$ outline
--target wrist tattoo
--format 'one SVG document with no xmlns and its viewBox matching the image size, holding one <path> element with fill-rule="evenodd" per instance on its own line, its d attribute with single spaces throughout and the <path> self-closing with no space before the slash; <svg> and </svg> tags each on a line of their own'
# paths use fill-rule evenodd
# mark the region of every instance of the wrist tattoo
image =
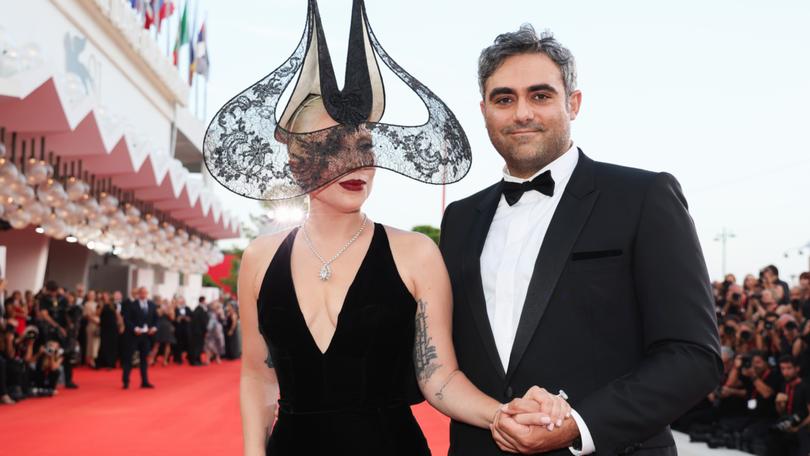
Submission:
<svg viewBox="0 0 810 456">
<path fill-rule="evenodd" d="M 427 327 L 426 302 L 421 299 L 417 301 L 417 309 L 415 317 L 415 331 L 414 356 L 414 362 L 417 378 L 421 382 L 426 382 L 441 365 L 433 361 L 438 359 L 435 344 L 434 346 L 427 332 Z"/>
<path fill-rule="evenodd" d="M 435 394 L 435 395 L 439 400 L 443 400 L 444 398 L 443 393 L 444 389 L 448 386 L 453 377 L 461 371 L 457 370 L 450 374 L 444 383 L 440 388 Z"/>
</svg>

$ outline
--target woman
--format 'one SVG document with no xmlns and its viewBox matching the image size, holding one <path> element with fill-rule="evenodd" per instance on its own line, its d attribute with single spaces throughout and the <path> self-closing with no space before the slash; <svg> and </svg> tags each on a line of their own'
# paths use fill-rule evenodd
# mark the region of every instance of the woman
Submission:
<svg viewBox="0 0 810 456">
<path fill-rule="evenodd" d="M 86 328 L 85 361 L 88 366 L 95 368 L 95 361 L 99 351 L 100 339 L 100 313 L 101 309 L 96 301 L 96 292 L 93 290 L 89 290 L 84 299 L 84 316 L 87 322 Z"/>
<path fill-rule="evenodd" d="M 25 304 L 22 300 L 22 297 L 19 291 L 14 291 L 7 301 L 6 311 L 7 313 L 8 324 L 12 326 L 13 331 L 18 336 L 23 334 L 27 323 L 28 313 Z"/>
<path fill-rule="evenodd" d="M 96 366 L 100 368 L 112 369 L 116 367 L 119 350 L 119 339 L 118 316 L 115 306 L 107 293 L 103 293 L 101 303 L 102 305 L 100 315 L 100 343 L 98 356 L 96 360 Z"/>
<path fill-rule="evenodd" d="M 213 361 L 220 365 L 222 355 L 225 349 L 225 345 L 223 327 L 221 320 L 221 304 L 215 300 L 208 308 L 208 317 L 207 330 L 205 336 L 205 341 L 206 365 Z"/>
<path fill-rule="evenodd" d="M 157 356 L 163 355 L 163 366 L 168 365 L 172 345 L 176 343 L 173 324 L 174 318 L 174 306 L 169 304 L 168 300 L 163 299 L 158 309 L 158 321 L 156 337 L 156 352 L 153 356 L 152 366 L 157 363 Z"/>
<path fill-rule="evenodd" d="M 234 306 L 230 304 L 226 306 L 226 323 L 225 327 L 226 331 L 225 344 L 226 359 L 234 360 L 239 358 L 241 355 L 241 341 L 239 329 L 239 320 L 238 315 Z"/>
</svg>

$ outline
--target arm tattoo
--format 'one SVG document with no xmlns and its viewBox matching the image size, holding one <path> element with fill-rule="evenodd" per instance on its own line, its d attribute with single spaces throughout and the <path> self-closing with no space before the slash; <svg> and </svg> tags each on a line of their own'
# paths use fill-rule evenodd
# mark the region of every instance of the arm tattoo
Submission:
<svg viewBox="0 0 810 456">
<path fill-rule="evenodd" d="M 426 302 L 421 299 L 417 301 L 417 310 L 415 318 L 414 362 L 417 378 L 421 382 L 426 382 L 441 365 L 433 361 L 438 358 L 435 345 L 432 345 L 432 341 L 427 332 L 427 327 Z"/>
<path fill-rule="evenodd" d="M 435 394 L 435 395 L 439 400 L 443 400 L 444 398 L 443 392 L 444 390 L 449 384 L 452 379 L 456 374 L 460 372 L 458 369 L 450 374 L 444 383 L 439 390 Z"/>
</svg>

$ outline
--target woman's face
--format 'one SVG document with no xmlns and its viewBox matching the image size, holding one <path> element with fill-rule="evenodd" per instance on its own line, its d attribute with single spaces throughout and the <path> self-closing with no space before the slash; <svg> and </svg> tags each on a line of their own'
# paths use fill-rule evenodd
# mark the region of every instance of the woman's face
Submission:
<svg viewBox="0 0 810 456">
<path fill-rule="evenodd" d="M 91 302 L 95 301 L 96 299 L 96 295 L 95 291 L 92 291 L 92 290 L 88 292 L 87 295 L 86 299 Z"/>
<path fill-rule="evenodd" d="M 337 177 L 331 183 L 310 193 L 311 199 L 332 207 L 340 212 L 357 212 L 370 195 L 375 174 L 372 136 L 364 124 L 357 127 L 340 125 L 330 117 L 321 103 L 317 102 L 301 111 L 296 120 L 293 129 L 296 133 L 314 132 L 309 135 L 293 136 L 289 142 L 290 166 L 296 179 L 305 187 L 309 184 L 325 177 Z M 345 175 L 344 170 L 358 168 Z"/>
</svg>

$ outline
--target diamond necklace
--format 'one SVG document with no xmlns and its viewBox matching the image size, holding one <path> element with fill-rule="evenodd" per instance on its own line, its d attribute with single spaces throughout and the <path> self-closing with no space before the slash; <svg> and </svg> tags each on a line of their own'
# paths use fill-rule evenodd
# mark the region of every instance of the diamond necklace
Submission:
<svg viewBox="0 0 810 456">
<path fill-rule="evenodd" d="M 346 244 L 328 261 L 323 258 L 316 250 L 310 238 L 306 229 L 305 223 L 301 224 L 302 231 L 307 245 L 312 252 L 321 262 L 322 266 L 319 272 L 319 277 L 321 281 L 326 281 L 331 277 L 332 273 L 331 264 L 339 258 L 347 249 L 351 245 L 357 240 L 362 233 L 366 225 L 367 217 L 365 214 L 360 228 Z"/>
</svg>

